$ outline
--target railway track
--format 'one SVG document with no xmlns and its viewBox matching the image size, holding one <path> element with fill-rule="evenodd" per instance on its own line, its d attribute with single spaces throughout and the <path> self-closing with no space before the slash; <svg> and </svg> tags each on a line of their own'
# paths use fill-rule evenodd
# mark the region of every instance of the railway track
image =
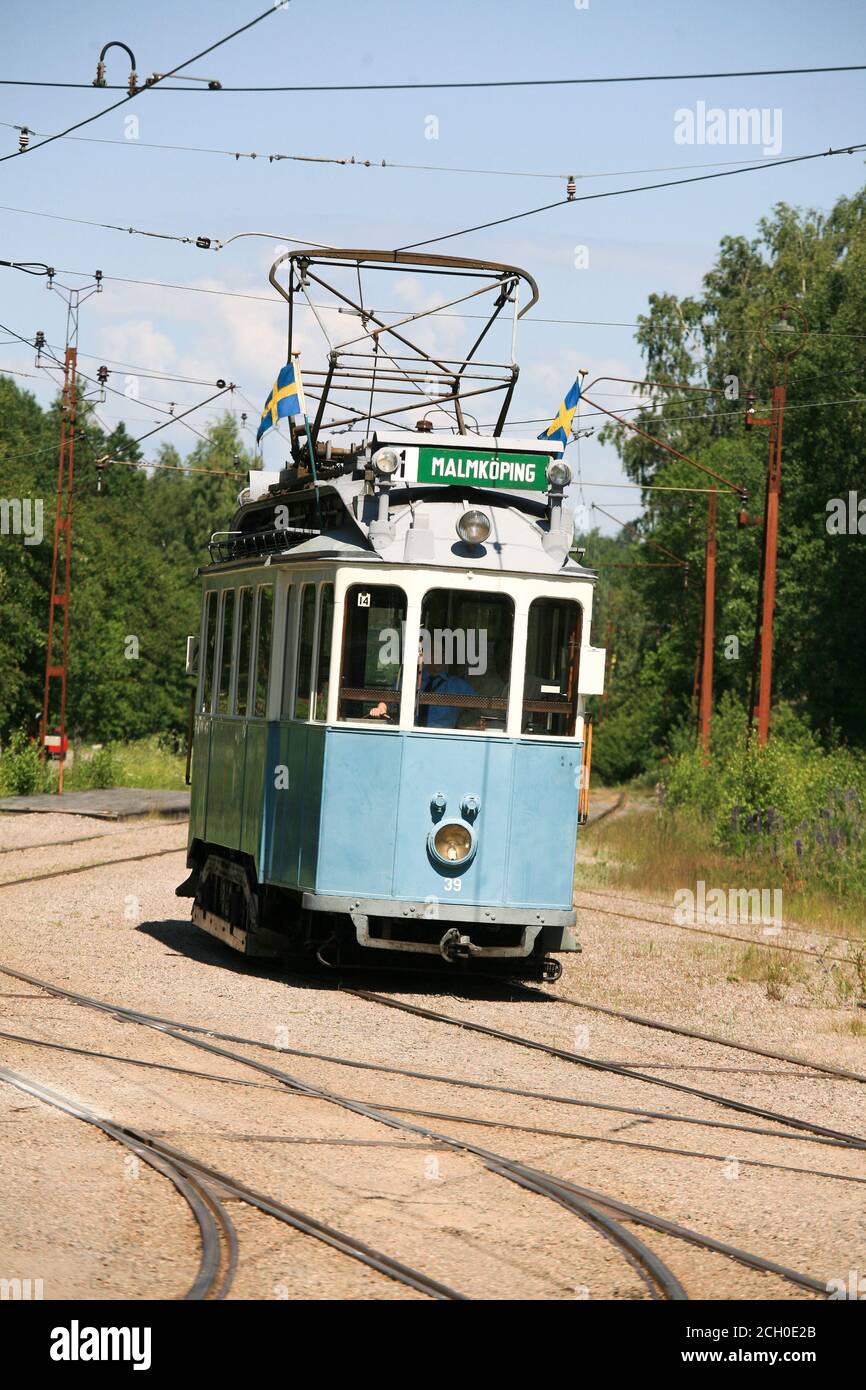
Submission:
<svg viewBox="0 0 866 1390">
<path fill-rule="evenodd" d="M 3 966 L 1 970 L 69 1001 L 153 1029 L 199 1049 L 250 1068 L 279 1082 L 294 1093 L 325 1101 L 388 1126 L 478 1158 L 488 1170 L 558 1203 L 613 1239 L 629 1262 L 639 1265 L 653 1297 L 683 1298 L 685 1293 L 675 1276 L 659 1261 L 657 1256 L 621 1223 L 641 1225 L 727 1257 L 753 1269 L 771 1273 L 813 1293 L 825 1295 L 826 1285 L 810 1276 L 635 1207 L 607 1195 L 546 1173 L 470 1142 L 401 1118 L 393 1108 L 371 1105 L 335 1093 L 219 1045 L 204 1036 L 205 1030 L 187 1028 L 182 1022 L 166 1020 L 102 1000 L 96 1000 Z M 866 1143 L 853 1136 L 842 1136 L 855 1147 L 866 1147 Z M 418 1010 L 425 1017 L 432 1011 Z"/>
<path fill-rule="evenodd" d="M 658 900 L 637 898 L 586 887 L 579 887 L 575 892 L 583 896 L 600 897 L 606 900 L 653 908 L 660 911 L 667 910 L 666 905 Z M 816 936 L 850 945 L 866 944 L 862 938 L 851 937 L 797 925 L 786 923 L 782 929 L 785 933 L 794 933 L 800 935 Z M 662 919 L 657 924 L 664 925 L 678 925 Z"/>
<path fill-rule="evenodd" d="M 184 1297 L 193 1301 L 224 1298 L 231 1287 L 237 1263 L 237 1239 L 234 1226 L 219 1196 L 181 1163 L 146 1144 L 144 1137 L 116 1125 L 73 1098 L 62 1094 L 38 1081 L 5 1067 L 0 1067 L 0 1081 L 99 1130 L 109 1138 L 124 1146 L 140 1160 L 168 1179 L 187 1203 L 196 1221 L 200 1235 L 201 1253 L 197 1274 Z"/>
<path fill-rule="evenodd" d="M 637 1072 L 634 1063 L 606 1062 L 548 1046 L 537 1041 L 361 990 L 343 989 L 360 998 L 460 1028 L 467 1028 L 579 1064 L 691 1095 L 789 1129 L 774 1129 L 593 1102 L 476 1082 L 281 1047 L 152 1016 L 75 993 L 17 971 L 0 967 L 4 972 L 58 997 L 105 1012 L 117 1019 L 140 1024 L 268 1075 L 276 1085 L 327 1101 L 430 1142 L 476 1157 L 488 1170 L 571 1211 L 616 1245 L 623 1257 L 643 1277 L 652 1298 L 683 1298 L 687 1295 L 676 1277 L 628 1227 L 635 1224 L 678 1238 L 793 1282 L 813 1293 L 824 1295 L 827 1289 L 820 1281 L 649 1213 L 614 1198 L 525 1165 L 474 1144 L 400 1118 L 405 1115 L 466 1125 L 505 1129 L 515 1132 L 613 1145 L 690 1158 L 718 1161 L 722 1156 L 701 1151 L 647 1144 L 636 1141 L 530 1126 L 443 1111 L 383 1105 L 372 1106 L 310 1084 L 205 1040 L 216 1037 L 249 1046 L 314 1058 L 333 1063 L 508 1094 L 532 1096 L 574 1105 L 756 1134 L 798 1142 L 823 1143 L 837 1148 L 858 1149 L 866 1148 L 866 1139 L 771 1111 L 678 1082 Z M 201 1206 L 202 1266 L 187 1297 L 225 1297 L 235 1265 L 229 1269 L 233 1231 L 223 1223 L 218 1207 L 208 1200 L 211 1185 L 239 1200 L 246 1200 L 234 1179 L 167 1145 L 162 1138 L 129 1128 L 115 1127 L 124 1134 L 110 1137 L 147 1147 L 154 1167 L 185 1182 Z M 508 984 L 545 999 L 603 1013 L 643 1026 L 744 1051 L 862 1084 L 866 1077 L 821 1063 L 730 1040 L 540 990 L 517 981 Z M 182 852 L 183 845 L 138 855 L 106 860 L 5 882 L 2 887 Z M 857 1176 L 754 1160 L 756 1165 L 825 1179 L 861 1183 L 866 1180 Z M 229 1084 L 263 1085 L 172 1066 L 119 1057 L 112 1060 L 165 1069 Z M 274 1216 L 272 1198 L 246 1190 L 252 1205 Z M 16 1041 L 39 1043 L 93 1056 L 112 1056 L 7 1034 Z M 425 1287 L 430 1296 L 456 1298 L 463 1296 L 439 1284 L 439 1293 Z M 353 1238 L 336 1231 L 336 1238 L 352 1243 Z M 428 1277 L 409 1270 L 409 1275 L 422 1281 Z M 390 1258 L 373 1251 L 373 1257 L 388 1262 Z M 98 1115 L 91 1120 L 108 1132 Z M 221 1251 L 214 1271 L 214 1249 Z M 303 1214 L 292 1214 L 305 1221 Z"/>
<path fill-rule="evenodd" d="M 149 852 L 89 863 L 12 879 L 0 880 L 0 890 L 14 886 L 38 882 L 80 873 L 99 868 L 142 861 L 171 854 L 177 854 L 186 851 L 186 844 Z"/>
<path fill-rule="evenodd" d="M 578 908 L 585 907 L 587 911 L 591 911 L 646 925 L 660 926 L 674 930 L 694 933 L 724 941 L 732 941 L 747 946 L 757 946 L 767 950 L 780 951 L 803 956 L 817 962 L 831 961 L 846 964 L 852 963 L 848 957 L 817 950 L 762 939 L 758 937 L 745 937 L 732 933 L 692 924 L 681 923 L 638 915 L 611 908 L 602 908 L 593 903 L 584 905 L 577 903 Z M 579 895 L 585 890 L 578 890 Z"/>
<path fill-rule="evenodd" d="M 400 1113 L 482 1127 L 507 1129 L 518 1133 L 647 1151 L 673 1157 L 692 1158 L 721 1163 L 727 1162 L 730 1155 L 617 1138 L 585 1132 L 563 1130 L 485 1117 L 379 1103 L 379 1108 L 389 1113 Z M 0 1037 L 16 1044 L 137 1067 L 169 1072 L 180 1076 L 227 1085 L 280 1091 L 277 1086 L 120 1054 L 110 1053 L 10 1032 L 3 1030 Z M 595 1107 L 594 1103 L 518 1091 L 402 1069 L 379 1067 L 378 1069 L 417 1079 L 433 1080 L 448 1086 L 482 1086 L 486 1089 L 588 1106 L 677 1123 L 711 1123 L 659 1112 L 651 1112 L 612 1106 Z M 745 1158 L 742 1165 L 864 1185 L 866 1178 L 856 1175 Z M 390 1141 L 302 1138 L 258 1135 L 224 1135 L 230 1141 L 253 1140 L 277 1143 L 385 1144 Z M 809 1136 L 793 1135 L 779 1131 L 727 1124 L 727 1130 L 801 1142 L 832 1143 Z M 348 1067 L 370 1067 L 374 1065 L 305 1052 L 300 1055 Z M 236 1038 L 247 1046 L 284 1053 L 291 1050 L 250 1039 Z M 225 1035 L 208 1031 L 208 1036 L 221 1038 Z M 833 1147 L 845 1148 L 850 1146 L 839 1143 Z M 188 1025 L 182 1031 L 192 1031 Z"/>
<path fill-rule="evenodd" d="M 167 1178 L 185 1199 L 196 1220 L 200 1234 L 201 1254 L 197 1275 L 185 1296 L 188 1300 L 223 1299 L 229 1291 L 237 1268 L 238 1246 L 236 1231 L 221 1199 L 228 1196 L 246 1204 L 432 1298 L 440 1300 L 462 1300 L 464 1295 L 341 1231 L 245 1185 L 231 1175 L 208 1165 L 148 1132 L 110 1121 L 75 1099 L 8 1068 L 0 1067 L 0 1080 L 77 1119 L 90 1124 Z M 91 1055 L 87 1049 L 71 1049 Z"/>
<path fill-rule="evenodd" d="M 402 1011 L 437 1022 L 468 1030 L 550 1055 L 577 1065 L 616 1075 L 624 1076 L 656 1086 L 672 1090 L 774 1123 L 805 1131 L 826 1138 L 841 1140 L 853 1147 L 866 1150 L 866 1138 L 835 1130 L 798 1117 L 783 1114 L 670 1079 L 641 1073 L 613 1062 L 608 1062 L 486 1025 L 445 1014 L 367 991 L 341 986 L 344 992 L 380 1005 Z"/>
</svg>

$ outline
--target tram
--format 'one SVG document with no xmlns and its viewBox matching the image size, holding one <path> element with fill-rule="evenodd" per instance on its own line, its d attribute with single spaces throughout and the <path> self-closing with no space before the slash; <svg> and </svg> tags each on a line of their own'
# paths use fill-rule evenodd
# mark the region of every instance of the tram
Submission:
<svg viewBox="0 0 866 1390">
<path fill-rule="evenodd" d="M 573 552 L 573 523 L 565 497 L 570 474 L 557 443 L 502 435 L 518 367 L 477 361 L 477 346 L 458 360 L 408 337 L 433 310 L 389 317 L 355 304 L 344 287 L 335 293 L 358 309 L 349 343 L 332 347 L 322 371 L 304 370 L 307 394 L 318 397 L 315 420 L 292 425 L 291 460 L 279 473 L 252 472 L 228 531 L 214 534 L 204 568 L 200 633 L 189 644 L 188 667 L 196 678 L 187 881 L 176 891 L 193 899 L 193 923 L 248 955 L 312 955 L 331 965 L 351 960 L 493 964 L 540 979 L 558 976 L 556 954 L 578 950 L 571 896 L 578 819 L 585 813 L 589 746 L 586 698 L 602 691 L 605 652 L 589 644 L 595 574 Z M 335 250 L 288 254 L 288 286 L 271 270 L 271 282 L 289 301 L 289 361 L 300 316 L 298 295 L 325 285 L 324 272 L 406 269 L 468 278 L 462 299 L 493 292 L 493 320 L 510 304 L 515 322 L 538 297 L 533 278 L 517 267 L 442 256 Z M 465 398 L 499 389 L 506 396 L 491 435 L 469 427 Z M 342 408 L 336 397 L 359 381 L 363 401 Z M 393 422 L 402 410 L 417 417 L 406 427 Z M 520 311 L 518 291 L 529 286 L 531 302 Z"/>
</svg>

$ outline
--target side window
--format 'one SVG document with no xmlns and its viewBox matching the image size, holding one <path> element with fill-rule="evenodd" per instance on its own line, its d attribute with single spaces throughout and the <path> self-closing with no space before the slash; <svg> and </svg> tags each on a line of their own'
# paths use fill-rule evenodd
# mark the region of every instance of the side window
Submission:
<svg viewBox="0 0 866 1390">
<path fill-rule="evenodd" d="M 295 719 L 304 720 L 309 719 L 313 652 L 315 629 L 316 586 L 314 584 L 304 584 L 301 593 L 301 603 L 298 633 L 295 697 L 293 715 Z"/>
<path fill-rule="evenodd" d="M 251 645 L 253 618 L 252 590 L 248 587 L 242 587 L 238 592 L 237 604 L 238 646 L 238 667 L 236 709 L 238 716 L 246 716 L 248 709 L 248 700 Z"/>
<path fill-rule="evenodd" d="M 330 681 L 330 658 L 333 623 L 334 597 L 333 584 L 328 583 L 321 586 L 317 649 L 317 670 L 314 693 L 314 711 L 313 718 L 318 721 L 324 721 L 327 716 L 327 711 Z"/>
<path fill-rule="evenodd" d="M 417 661 L 415 725 L 433 729 L 469 729 L 504 732 L 506 726 L 514 618 L 514 603 L 507 595 L 439 589 L 427 592 L 422 605 L 420 643 Z"/>
<path fill-rule="evenodd" d="M 273 621 L 273 584 L 258 587 L 258 622 L 254 704 L 252 713 L 257 717 L 265 717 L 267 713 L 268 680 L 271 662 L 271 645 Z"/>
<path fill-rule="evenodd" d="M 521 727 L 523 733 L 560 737 L 572 736 L 575 730 L 578 695 L 578 671 L 581 636 L 582 608 L 576 601 L 551 598 L 538 598 L 531 604 L 528 619 L 527 652 Z"/>
<path fill-rule="evenodd" d="M 203 654 L 201 682 L 198 705 L 199 713 L 205 713 L 210 710 L 213 691 L 213 685 L 215 650 L 217 626 L 217 595 L 213 590 L 205 595 L 203 609 L 201 643 L 200 648 Z"/>
<path fill-rule="evenodd" d="M 223 591 L 223 618 L 219 686 L 217 713 L 229 713 L 229 698 L 232 662 L 233 623 L 234 617 L 235 592 L 232 588 Z"/>
<path fill-rule="evenodd" d="M 403 674 L 403 664 L 401 647 L 407 607 L 406 597 L 402 589 L 392 586 L 352 585 L 346 592 L 344 631 L 337 719 L 377 719 L 395 724 L 398 720 Z"/>
</svg>

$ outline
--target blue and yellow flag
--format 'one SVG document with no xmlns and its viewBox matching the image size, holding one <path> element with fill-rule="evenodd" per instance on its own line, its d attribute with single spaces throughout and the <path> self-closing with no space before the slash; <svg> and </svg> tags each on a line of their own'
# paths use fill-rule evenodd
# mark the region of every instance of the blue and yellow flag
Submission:
<svg viewBox="0 0 866 1390">
<path fill-rule="evenodd" d="M 580 379 L 577 378 L 565 397 L 559 408 L 558 414 L 545 431 L 538 435 L 538 439 L 548 441 L 558 441 L 561 445 L 561 451 L 564 451 L 570 436 L 573 418 L 579 402 L 581 393 Z"/>
<path fill-rule="evenodd" d="M 257 444 L 266 430 L 276 423 L 280 418 L 305 413 L 305 408 L 302 383 L 298 364 L 290 362 L 282 368 L 266 402 L 256 437 Z"/>
</svg>

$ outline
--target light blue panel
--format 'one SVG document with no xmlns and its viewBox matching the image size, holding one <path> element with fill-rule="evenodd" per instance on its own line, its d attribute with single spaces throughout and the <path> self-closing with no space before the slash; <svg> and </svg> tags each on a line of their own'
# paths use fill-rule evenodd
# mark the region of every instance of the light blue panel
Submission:
<svg viewBox="0 0 866 1390">
<path fill-rule="evenodd" d="M 395 844 L 404 735 L 373 729 L 368 730 L 328 728 L 326 735 L 322 798 L 321 840 L 316 881 L 316 891 L 371 896 L 392 896 Z"/>
<path fill-rule="evenodd" d="M 572 742 L 538 743 L 421 732 L 402 733 L 327 729 L 322 794 L 321 841 L 315 887 L 317 892 L 418 901 L 435 897 L 445 915 L 450 904 L 570 909 L 577 812 L 576 774 L 582 747 Z M 471 864 L 448 871 L 431 860 L 427 847 L 428 835 L 441 818 L 431 812 L 431 800 L 438 791 L 446 796 L 444 819 L 462 819 L 462 801 L 467 794 L 478 797 L 481 810 L 472 824 L 478 842 Z M 459 893 L 445 886 L 459 878 Z"/>
<path fill-rule="evenodd" d="M 244 748 L 244 721 L 236 719 L 216 717 L 212 719 L 207 797 L 206 836 L 209 843 L 235 849 L 241 846 L 241 816 L 243 800 Z"/>
<path fill-rule="evenodd" d="M 449 901 L 460 905 L 503 902 L 506 857 L 509 835 L 513 746 L 509 740 L 445 734 L 411 733 L 406 735 L 401 784 L 393 893 L 398 898 L 423 899 L 433 896 L 441 901 L 443 912 Z M 456 866 L 451 872 L 431 859 L 427 846 L 429 833 L 442 820 L 463 819 L 461 805 L 467 794 L 479 798 L 480 812 L 471 824 L 477 840 L 477 850 L 468 866 Z M 446 796 L 445 814 L 433 818 L 430 801 L 438 791 Z"/>
<path fill-rule="evenodd" d="M 506 883 L 507 900 L 514 906 L 544 906 L 571 910 L 578 803 L 578 784 L 582 744 L 570 742 L 541 743 L 519 742 L 515 745 L 511 832 Z"/>
</svg>

